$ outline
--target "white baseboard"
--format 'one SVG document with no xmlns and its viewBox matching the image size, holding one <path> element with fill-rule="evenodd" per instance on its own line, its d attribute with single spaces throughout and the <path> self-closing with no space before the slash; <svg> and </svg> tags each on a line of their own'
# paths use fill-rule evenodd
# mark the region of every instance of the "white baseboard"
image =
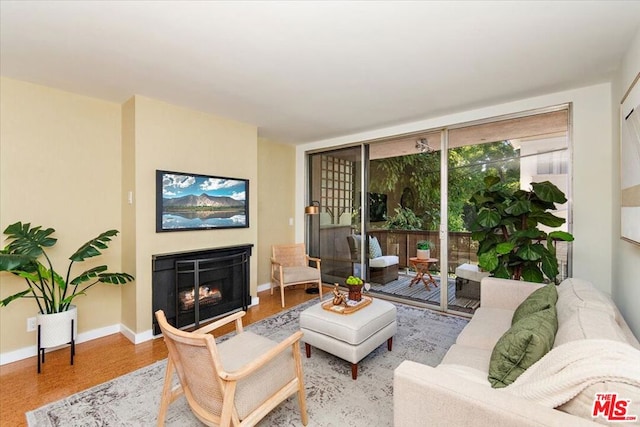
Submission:
<svg viewBox="0 0 640 427">
<path fill-rule="evenodd" d="M 265 290 L 269 290 L 271 287 L 271 283 L 266 283 L 257 286 L 257 292 L 260 292 Z"/>
<path fill-rule="evenodd" d="M 116 333 L 120 333 L 134 344 L 139 344 L 143 342 L 151 340 L 162 335 L 154 336 L 151 329 L 140 333 L 136 333 L 126 326 L 122 324 L 117 324 L 92 330 L 87 332 L 79 333 L 75 344 L 77 344 L 89 341 Z M 0 365 L 3 365 L 36 356 L 37 354 L 37 345 L 35 345 L 4 353 L 0 353 Z M 259 297 L 252 297 L 250 306 L 259 305 Z M 59 347 L 48 349 L 45 351 L 53 351 Z M 269 284 L 260 286 L 265 286 L 269 289 Z"/>
<path fill-rule="evenodd" d="M 31 346 L 8 352 L 0 353 L 0 365 L 6 364 L 32 357 L 37 356 L 37 345 Z M 75 344 L 77 344 L 93 340 L 94 339 L 121 332 L 121 325 L 118 324 L 96 329 L 78 334 Z M 48 349 L 45 351 L 53 351 L 60 347 Z"/>
</svg>

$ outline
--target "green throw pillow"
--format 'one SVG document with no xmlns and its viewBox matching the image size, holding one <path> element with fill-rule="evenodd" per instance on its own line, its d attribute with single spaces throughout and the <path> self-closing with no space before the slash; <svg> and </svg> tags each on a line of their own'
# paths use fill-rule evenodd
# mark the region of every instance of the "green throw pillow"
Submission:
<svg viewBox="0 0 640 427">
<path fill-rule="evenodd" d="M 551 307 L 555 307 L 558 297 L 557 290 L 555 284 L 551 283 L 538 289 L 530 294 L 517 308 L 514 312 L 512 319 L 512 326 L 521 319 L 531 314 Z"/>
<path fill-rule="evenodd" d="M 552 348 L 558 327 L 557 316 L 555 306 L 533 313 L 517 322 L 498 340 L 491 355 L 488 380 L 494 388 L 502 388 L 514 382 L 523 372 L 546 354 Z"/>
</svg>

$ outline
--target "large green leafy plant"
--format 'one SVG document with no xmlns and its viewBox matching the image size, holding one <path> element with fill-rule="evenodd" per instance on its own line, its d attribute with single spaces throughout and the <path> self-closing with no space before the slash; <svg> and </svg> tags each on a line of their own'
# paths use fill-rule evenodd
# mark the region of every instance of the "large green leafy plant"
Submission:
<svg viewBox="0 0 640 427">
<path fill-rule="evenodd" d="M 563 204 L 567 201 L 563 192 L 550 182 L 531 183 L 531 191 L 521 190 L 511 190 L 502 185 L 499 177 L 487 175 L 484 179 L 485 188 L 474 193 L 470 200 L 476 211 L 476 218 L 472 225 L 472 239 L 479 242 L 478 257 L 479 266 L 496 277 L 535 282 L 543 282 L 545 277 L 554 282 L 559 272 L 554 241 L 574 241 L 573 235 L 563 231 L 552 231 L 548 233 L 539 228 L 539 224 L 554 228 L 560 227 L 566 221 L 548 211 L 556 209 L 555 203 Z"/>
<path fill-rule="evenodd" d="M 86 270 L 71 280 L 71 273 L 73 264 L 101 254 L 100 250 L 107 249 L 112 237 L 118 234 L 118 230 L 109 230 L 82 245 L 70 258 L 65 278 L 55 271 L 51 261 L 44 249 L 56 245 L 57 239 L 50 236 L 56 231 L 52 228 L 44 229 L 40 226 L 33 227 L 28 223 L 18 222 L 7 227 L 4 231 L 8 242 L 7 246 L 0 251 L 0 271 L 7 271 L 25 279 L 28 288 L 0 301 L 0 306 L 5 306 L 19 298 L 35 298 L 41 314 L 48 314 L 62 312 L 68 310 L 73 299 L 80 295 L 85 295 L 87 290 L 98 283 L 121 285 L 133 280 L 133 276 L 126 273 L 115 273 L 107 272 L 107 265 L 102 265 Z M 38 259 L 43 257 L 43 263 Z"/>
</svg>

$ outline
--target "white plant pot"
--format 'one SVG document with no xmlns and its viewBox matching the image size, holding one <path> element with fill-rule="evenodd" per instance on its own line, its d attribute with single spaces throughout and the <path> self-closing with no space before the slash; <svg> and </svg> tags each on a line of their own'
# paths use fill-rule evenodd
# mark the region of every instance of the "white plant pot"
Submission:
<svg viewBox="0 0 640 427">
<path fill-rule="evenodd" d="M 420 259 L 426 259 L 430 258 L 430 250 L 423 250 L 417 249 L 417 258 Z"/>
<path fill-rule="evenodd" d="M 71 342 L 71 322 L 73 319 L 73 339 L 77 339 L 77 306 L 71 305 L 69 310 L 63 312 L 50 314 L 44 314 L 38 313 L 36 316 L 37 325 L 40 325 L 40 348 L 46 348 L 60 346 Z"/>
</svg>

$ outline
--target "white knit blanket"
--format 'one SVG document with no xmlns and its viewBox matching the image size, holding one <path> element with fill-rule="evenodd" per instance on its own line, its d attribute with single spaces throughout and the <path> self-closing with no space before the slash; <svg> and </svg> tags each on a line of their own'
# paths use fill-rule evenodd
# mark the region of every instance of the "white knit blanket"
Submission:
<svg viewBox="0 0 640 427">
<path fill-rule="evenodd" d="M 594 340 L 590 339 L 568 342 L 553 349 L 537 362 L 530 367 L 510 385 L 500 390 L 540 403 L 545 406 L 554 408 L 569 401 L 587 387 L 595 383 L 603 381 L 613 381 L 625 383 L 640 388 L 640 350 L 636 349 L 630 345 L 622 342 L 610 340 Z"/>
</svg>

